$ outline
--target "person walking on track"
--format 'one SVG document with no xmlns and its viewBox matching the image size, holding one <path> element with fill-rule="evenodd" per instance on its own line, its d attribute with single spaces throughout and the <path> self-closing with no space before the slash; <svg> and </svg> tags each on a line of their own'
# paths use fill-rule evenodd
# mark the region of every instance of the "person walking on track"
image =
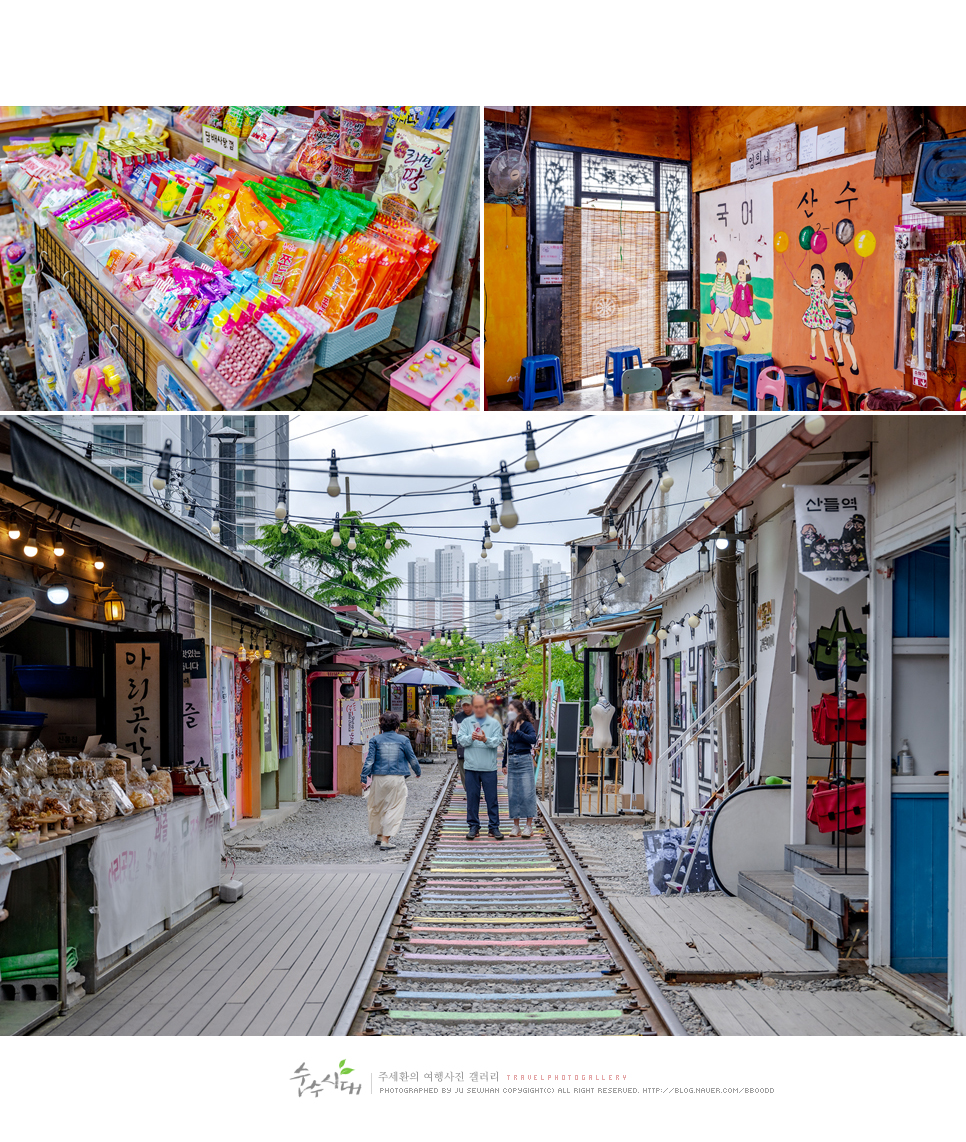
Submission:
<svg viewBox="0 0 966 1142">
<path fill-rule="evenodd" d="M 471 716 L 471 704 L 468 698 L 463 700 L 461 708 L 453 717 L 451 728 L 457 756 L 460 781 L 465 790 L 464 761 L 464 749 L 458 742 L 458 730 L 463 721 Z"/>
<path fill-rule="evenodd" d="M 379 720 L 380 733 L 371 739 L 361 776 L 364 784 L 370 788 L 368 796 L 368 822 L 370 836 L 375 836 L 375 842 L 383 852 L 395 849 L 392 838 L 398 831 L 403 821 L 408 794 L 406 783 L 410 767 L 418 778 L 422 773 L 408 738 L 397 732 L 400 722 L 399 716 L 391 711 L 381 713 Z"/>
<path fill-rule="evenodd" d="M 508 801 L 508 815 L 515 821 L 512 836 L 530 838 L 533 831 L 533 822 L 537 812 L 535 773 L 532 752 L 537 740 L 536 729 L 531 716 L 521 699 L 512 699 L 509 704 L 506 727 L 506 752 L 503 763 L 503 773 L 507 779 Z M 520 818 L 525 818 L 526 822 L 521 834 Z"/>
<path fill-rule="evenodd" d="M 475 840 L 480 830 L 479 811 L 481 790 L 485 798 L 490 835 L 499 840 L 505 839 L 499 827 L 497 771 L 503 739 L 502 729 L 498 721 L 487 714 L 485 698 L 476 693 L 472 700 L 472 715 L 461 723 L 456 739 L 464 751 L 464 768 L 467 809 L 468 840 Z"/>
</svg>

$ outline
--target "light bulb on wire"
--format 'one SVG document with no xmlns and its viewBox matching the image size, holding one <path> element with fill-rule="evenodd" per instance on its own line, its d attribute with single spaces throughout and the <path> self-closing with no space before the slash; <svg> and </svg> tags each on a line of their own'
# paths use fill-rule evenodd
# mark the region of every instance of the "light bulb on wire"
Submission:
<svg viewBox="0 0 966 1142">
<path fill-rule="evenodd" d="M 618 586 L 623 586 L 626 582 L 626 578 L 623 574 L 616 560 L 613 560 L 613 566 L 616 573 L 616 578 Z"/>
<path fill-rule="evenodd" d="M 342 540 L 340 530 L 340 517 L 339 513 L 336 513 L 331 540 L 331 546 L 337 548 L 342 545 Z"/>
<path fill-rule="evenodd" d="M 500 461 L 501 500 L 500 525 L 509 529 L 514 528 L 520 520 L 512 501 L 512 492 L 507 465 L 505 461 Z"/>
<path fill-rule="evenodd" d="M 105 565 L 103 554 L 101 548 L 97 547 L 95 550 L 94 556 L 93 565 L 96 570 L 103 570 Z"/>
<path fill-rule="evenodd" d="M 492 541 L 490 537 L 490 530 L 488 524 L 484 522 L 484 532 L 483 547 L 488 550 L 492 548 Z"/>
<path fill-rule="evenodd" d="M 577 563 L 577 553 L 575 544 L 572 543 L 570 546 L 570 560 L 572 567 L 576 567 Z"/>
<path fill-rule="evenodd" d="M 38 553 L 39 547 L 36 536 L 32 529 L 23 547 L 23 552 L 26 557 L 31 558 L 35 557 Z"/>
<path fill-rule="evenodd" d="M 216 539 L 220 537 L 221 532 L 221 528 L 217 512 L 213 518 L 211 529 L 211 535 Z"/>
<path fill-rule="evenodd" d="M 540 466 L 536 451 L 536 447 L 534 437 L 534 433 L 530 421 L 527 421 L 525 433 L 526 437 L 526 452 L 525 469 L 530 472 L 538 470 Z"/>
<path fill-rule="evenodd" d="M 616 539 L 618 534 L 615 521 L 613 509 L 608 509 L 608 538 L 612 540 Z"/>
<path fill-rule="evenodd" d="M 64 556 L 65 552 L 65 548 L 63 538 L 60 532 L 58 532 L 55 537 L 52 550 L 55 557 L 60 558 Z"/>
<path fill-rule="evenodd" d="M 160 460 L 156 472 L 151 481 L 153 488 L 158 491 L 164 491 L 171 476 L 171 466 L 172 442 L 170 438 L 165 441 L 163 449 L 160 455 Z"/>
<path fill-rule="evenodd" d="M 350 533 L 347 545 L 348 549 L 354 551 L 357 549 L 357 542 L 355 537 L 356 533 L 356 526 L 355 521 L 350 521 Z"/>
<path fill-rule="evenodd" d="M 500 531 L 501 527 L 498 517 L 494 498 L 491 497 L 490 502 L 490 518 L 489 525 L 492 533 L 496 534 Z"/>
<path fill-rule="evenodd" d="M 338 472 L 336 451 L 333 447 L 331 454 L 329 470 L 330 478 L 327 487 L 327 492 L 329 496 L 336 497 L 341 494 L 341 490 L 338 477 Z"/>
<path fill-rule="evenodd" d="M 387 529 L 385 542 L 384 546 L 387 551 L 391 550 L 393 539 L 391 529 Z"/>
<path fill-rule="evenodd" d="M 499 596 L 495 596 L 494 604 L 495 602 L 494 616 L 497 621 L 502 620 L 502 612 L 500 606 Z"/>
<path fill-rule="evenodd" d="M 278 494 L 278 500 L 274 512 L 276 519 L 280 521 L 285 519 L 288 512 L 286 500 L 286 482 L 283 481 Z"/>
</svg>

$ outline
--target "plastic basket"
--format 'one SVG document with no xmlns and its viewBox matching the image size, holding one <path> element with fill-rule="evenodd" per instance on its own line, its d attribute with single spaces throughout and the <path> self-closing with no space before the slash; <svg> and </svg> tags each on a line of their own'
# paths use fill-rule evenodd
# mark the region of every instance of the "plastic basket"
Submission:
<svg viewBox="0 0 966 1142">
<path fill-rule="evenodd" d="M 335 365 L 387 339 L 391 332 L 396 311 L 398 307 L 394 305 L 387 309 L 370 308 L 363 311 L 350 326 L 338 331 L 328 333 L 322 340 L 315 360 L 317 365 L 324 367 Z"/>
</svg>

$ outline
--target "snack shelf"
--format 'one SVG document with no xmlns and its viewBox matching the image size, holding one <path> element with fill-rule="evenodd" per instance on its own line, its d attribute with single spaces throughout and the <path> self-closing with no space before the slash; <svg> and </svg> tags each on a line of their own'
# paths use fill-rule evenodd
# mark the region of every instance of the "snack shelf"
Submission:
<svg viewBox="0 0 966 1142">
<path fill-rule="evenodd" d="M 33 118 L 0 120 L 0 135 L 12 134 L 27 130 L 62 124 L 75 123 L 82 123 L 99 119 L 109 119 L 109 112 L 108 107 L 91 107 L 88 111 L 71 112 L 56 116 L 45 116 Z"/>
<path fill-rule="evenodd" d="M 242 159 L 231 159 L 219 152 L 203 146 L 200 141 L 178 131 L 173 126 L 168 128 L 169 137 L 168 144 L 171 157 L 184 162 L 190 154 L 201 154 L 225 169 L 234 169 L 261 179 L 272 174 Z"/>
<path fill-rule="evenodd" d="M 183 217 L 167 218 L 149 208 L 126 192 L 118 185 L 100 175 L 94 174 L 90 177 L 103 188 L 111 191 L 126 203 L 134 212 L 147 221 L 152 221 L 162 226 L 169 225 L 180 227 L 187 227 L 196 215 L 187 215 Z"/>
<path fill-rule="evenodd" d="M 200 379 L 172 350 L 178 343 L 172 336 L 170 347 L 140 315 L 139 307 L 132 309 L 129 300 L 120 296 L 111 285 L 101 279 L 53 231 L 38 233 L 38 251 L 54 276 L 64 284 L 87 321 L 91 337 L 95 342 L 98 332 L 110 332 L 115 338 L 133 381 L 142 383 L 149 394 L 157 400 L 157 379 L 159 366 L 167 369 L 203 411 L 217 411 L 221 405 Z"/>
</svg>

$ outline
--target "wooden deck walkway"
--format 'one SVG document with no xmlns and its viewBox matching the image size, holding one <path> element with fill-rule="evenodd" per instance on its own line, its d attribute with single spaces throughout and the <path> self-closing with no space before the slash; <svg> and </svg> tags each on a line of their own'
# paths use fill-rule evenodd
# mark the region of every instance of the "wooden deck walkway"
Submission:
<svg viewBox="0 0 966 1142">
<path fill-rule="evenodd" d="M 719 1035 L 764 1036 L 794 1036 L 918 1035 L 913 1025 L 926 1019 L 924 1014 L 913 1010 L 882 991 L 874 989 L 865 992 L 840 990 L 802 991 L 745 987 L 721 989 L 694 986 L 688 993 Z"/>
<path fill-rule="evenodd" d="M 717 982 L 773 976 L 822 978 L 837 974 L 819 952 L 808 950 L 775 923 L 738 898 L 691 894 L 678 898 L 630 896 L 615 896 L 610 898 L 611 909 L 649 955 L 666 982 Z"/>
<path fill-rule="evenodd" d="M 244 897 L 236 903 L 220 905 L 125 973 L 116 983 L 82 1001 L 72 1013 L 44 1026 L 36 1033 L 62 1035 L 328 1035 L 334 1026 L 405 866 L 389 864 L 241 866 L 237 874 L 245 883 Z"/>
</svg>

